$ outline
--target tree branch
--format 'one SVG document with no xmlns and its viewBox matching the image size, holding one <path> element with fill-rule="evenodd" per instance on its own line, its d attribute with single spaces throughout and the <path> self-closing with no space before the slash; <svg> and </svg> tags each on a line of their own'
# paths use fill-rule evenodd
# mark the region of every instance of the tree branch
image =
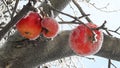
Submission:
<svg viewBox="0 0 120 68">
<path fill-rule="evenodd" d="M 110 59 L 120 61 L 120 39 L 116 38 L 117 37 L 112 37 L 104 34 L 104 39 L 103 46 L 100 51 L 95 55 L 103 57 Z"/>
<path fill-rule="evenodd" d="M 80 6 L 76 1 L 77 0 L 72 0 L 72 1 L 76 6 L 83 16 L 87 15 L 85 13 Z M 93 23 L 89 17 L 87 16 L 85 17 L 87 21 Z"/>
<path fill-rule="evenodd" d="M 76 54 L 70 49 L 68 41 L 69 39 L 69 35 L 70 31 L 64 31 L 61 33 L 56 37 L 52 40 L 46 42 L 44 41 L 39 41 L 39 43 L 38 44 L 34 44 L 30 43 L 26 45 L 26 47 L 21 48 L 17 48 L 13 47 L 18 45 L 19 44 L 13 43 L 13 41 L 18 40 L 20 40 L 21 36 L 16 32 L 15 34 L 10 37 L 9 37 L 8 41 L 4 44 L 2 48 L 0 48 L 0 60 L 6 64 L 8 64 L 12 66 L 9 68 L 33 68 L 41 64 L 62 58 L 74 55 Z M 95 55 L 99 56 L 115 60 L 120 61 L 120 54 L 119 56 L 120 52 L 120 39 L 112 37 L 110 37 L 106 35 L 104 35 L 104 40 L 102 49 Z"/>
</svg>

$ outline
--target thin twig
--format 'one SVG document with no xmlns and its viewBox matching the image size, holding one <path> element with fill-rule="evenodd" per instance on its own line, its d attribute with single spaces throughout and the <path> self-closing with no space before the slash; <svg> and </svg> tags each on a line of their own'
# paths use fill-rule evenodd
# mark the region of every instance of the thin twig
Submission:
<svg viewBox="0 0 120 68">
<path fill-rule="evenodd" d="M 64 21 L 58 14 L 58 18 L 63 22 Z"/>
<path fill-rule="evenodd" d="M 76 20 L 70 21 L 64 21 L 59 15 L 58 18 L 63 22 L 59 22 L 59 24 L 82 24 L 80 22 L 76 22 Z M 79 19 L 84 17 L 84 16 L 80 16 L 80 17 L 77 18 Z M 89 14 L 85 16 L 85 18 L 87 16 L 89 16 Z"/>
<path fill-rule="evenodd" d="M 104 21 L 104 23 L 100 26 L 96 28 L 91 28 L 94 30 L 98 30 L 102 29 L 106 31 L 106 33 L 110 36 L 112 36 L 111 32 L 110 34 L 108 28 L 105 27 L 105 25 L 107 22 L 108 21 Z"/>
<path fill-rule="evenodd" d="M 120 25 L 119 27 L 114 31 L 118 31 L 120 29 Z"/>
<path fill-rule="evenodd" d="M 78 18 L 68 14 L 60 11 L 49 5 L 50 8 L 55 11 L 67 16 L 76 20 L 81 23 L 84 23 L 78 19 Z"/>
<path fill-rule="evenodd" d="M 112 62 L 111 65 L 115 68 L 117 68 Z"/>
<path fill-rule="evenodd" d="M 78 17 L 78 19 L 79 19 L 89 16 L 91 14 L 86 14 L 86 15 Z M 77 20 L 73 20 L 73 22 L 75 21 Z"/>
<path fill-rule="evenodd" d="M 119 35 L 120 35 L 120 33 L 116 31 L 112 30 L 108 30 L 108 31 L 113 32 Z"/>
<path fill-rule="evenodd" d="M 19 0 L 16 0 L 15 6 L 11 15 L 11 19 L 13 19 L 13 17 L 16 11 L 17 5 L 18 7 Z"/>
<path fill-rule="evenodd" d="M 118 68 L 111 62 L 111 59 L 108 59 L 108 68 L 111 68 L 111 64 L 114 68 Z"/>
<path fill-rule="evenodd" d="M 96 3 L 88 3 L 96 9 L 103 12 L 108 12 L 106 13 L 110 12 L 108 13 L 112 12 L 116 12 L 120 11 L 120 9 L 113 10 L 107 11 L 108 10 L 103 10 L 104 8 L 108 8 L 106 7 L 110 4 L 109 3 L 104 7 L 100 8 L 96 7 L 95 4 Z"/>
<path fill-rule="evenodd" d="M 97 30 L 102 29 L 107 30 L 107 28 L 105 28 L 105 23 L 106 25 L 107 21 L 103 21 L 105 22 L 100 26 L 97 28 L 93 28 L 93 30 Z"/>
<path fill-rule="evenodd" d="M 5 0 L 2 0 L 8 11 L 10 16 L 11 16 L 11 13 L 9 8 Z"/>
<path fill-rule="evenodd" d="M 87 58 L 87 59 L 95 61 L 95 58 L 85 57 L 83 58 Z"/>
<path fill-rule="evenodd" d="M 68 21 L 64 21 L 59 15 L 58 18 L 63 22 L 59 22 L 59 24 L 82 24 L 80 22 L 76 22 L 76 20 Z M 79 19 L 83 18 L 84 16 L 80 16 L 80 17 L 77 18 Z M 85 17 L 88 16 L 89 16 L 89 14 L 87 15 Z"/>
<path fill-rule="evenodd" d="M 76 1 L 77 0 L 72 0 L 72 1 L 77 7 L 83 16 L 87 15 L 85 13 L 80 6 Z M 88 22 L 92 23 L 91 19 L 87 16 L 85 17 Z"/>
<path fill-rule="evenodd" d="M 111 68 L 111 59 L 108 59 L 108 68 Z"/>
<path fill-rule="evenodd" d="M 61 21 L 63 22 L 59 22 L 59 24 L 82 24 L 80 22 L 76 22 L 70 21 Z"/>
<path fill-rule="evenodd" d="M 75 16 L 76 16 L 75 10 L 74 9 L 70 3 L 69 5 L 71 9 L 72 9 Z"/>
<path fill-rule="evenodd" d="M 113 35 L 109 33 L 110 32 L 108 31 L 113 32 L 117 34 L 120 35 L 120 33 L 118 31 L 120 28 L 119 26 L 114 32 L 114 30 L 110 30 L 106 28 L 105 27 L 106 21 L 104 21 L 104 23 L 99 27 L 95 29 L 99 30 L 97 29 L 102 29 L 106 31 L 111 37 Z"/>
</svg>

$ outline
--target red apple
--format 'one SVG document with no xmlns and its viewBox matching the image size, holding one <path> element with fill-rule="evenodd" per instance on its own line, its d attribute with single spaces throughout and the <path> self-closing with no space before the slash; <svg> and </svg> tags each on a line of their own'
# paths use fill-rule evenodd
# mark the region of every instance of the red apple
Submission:
<svg viewBox="0 0 120 68">
<path fill-rule="evenodd" d="M 86 25 L 88 26 L 86 26 L 82 24 L 80 24 L 77 28 L 73 29 L 73 30 L 70 35 L 69 40 L 70 46 L 73 51 L 77 54 L 81 56 L 86 56 L 96 54 L 101 48 L 103 40 L 103 34 L 101 30 L 92 30 L 89 28 L 97 28 L 97 26 L 96 25 L 91 23 L 87 23 Z"/>
<path fill-rule="evenodd" d="M 42 19 L 37 12 L 32 12 L 32 11 L 28 13 L 29 14 L 24 17 L 19 21 L 18 22 L 16 25 L 16 27 L 19 32 L 22 36 L 31 40 L 33 40 L 37 38 L 38 36 L 39 38 L 39 34 L 40 34 L 42 29 L 41 25 L 41 21 Z"/>
<path fill-rule="evenodd" d="M 54 19 L 50 17 L 47 17 L 43 19 L 41 23 L 41 24 L 43 28 L 42 32 L 45 37 L 48 38 L 52 38 L 56 36 L 58 32 L 59 27 L 58 22 Z"/>
</svg>

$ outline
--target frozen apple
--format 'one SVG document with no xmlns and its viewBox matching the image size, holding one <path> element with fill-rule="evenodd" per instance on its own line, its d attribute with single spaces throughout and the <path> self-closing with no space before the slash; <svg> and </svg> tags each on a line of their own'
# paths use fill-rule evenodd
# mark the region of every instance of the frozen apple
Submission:
<svg viewBox="0 0 120 68">
<path fill-rule="evenodd" d="M 42 19 L 37 12 L 32 12 L 32 11 L 27 14 L 29 15 L 27 15 L 20 20 L 18 22 L 16 25 L 16 27 L 19 32 L 22 36 L 31 40 L 33 40 L 37 38 L 37 36 L 38 38 L 40 34 L 42 29 L 41 25 L 41 21 Z"/>
<path fill-rule="evenodd" d="M 47 38 L 52 38 L 56 36 L 58 32 L 59 27 L 58 22 L 54 19 L 50 17 L 47 17 L 43 19 L 41 23 L 43 29 L 42 30 L 43 35 Z"/>
<path fill-rule="evenodd" d="M 97 26 L 96 25 L 91 23 L 87 23 L 86 25 L 88 26 L 86 26 L 82 24 L 80 24 L 77 28 L 73 29 L 73 30 L 70 35 L 69 40 L 70 46 L 73 51 L 77 54 L 81 56 L 86 56 L 96 54 L 100 49 L 102 45 L 103 39 L 103 34 L 101 30 L 93 30 L 90 28 L 97 28 Z"/>
</svg>

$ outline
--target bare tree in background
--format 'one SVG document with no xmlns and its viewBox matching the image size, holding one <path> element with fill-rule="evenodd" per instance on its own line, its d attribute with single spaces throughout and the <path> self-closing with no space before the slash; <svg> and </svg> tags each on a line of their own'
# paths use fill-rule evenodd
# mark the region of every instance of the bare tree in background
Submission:
<svg viewBox="0 0 120 68">
<path fill-rule="evenodd" d="M 44 11 L 44 13 L 49 15 L 49 16 L 53 15 L 51 13 L 52 10 L 54 12 L 54 16 L 57 17 L 57 16 L 62 20 L 58 23 L 61 24 L 77 24 L 84 23 L 79 19 L 81 18 L 85 18 L 88 22 L 92 22 L 95 23 L 89 18 L 89 14 L 86 14 L 82 9 L 76 0 L 43 0 L 29 0 L 29 2 L 21 9 L 17 9 L 17 7 L 19 3 L 21 0 L 1 0 L 0 3 L 0 25 L 0 38 L 1 42 L 0 53 L 0 68 L 33 68 L 38 67 L 38 66 L 43 64 L 54 60 L 59 60 L 55 62 L 63 63 L 65 60 L 60 58 L 62 58 L 68 57 L 66 60 L 72 60 L 70 56 L 72 56 L 77 55 L 70 49 L 68 41 L 69 37 L 69 32 L 70 34 L 71 30 L 64 30 L 59 33 L 53 40 L 49 40 L 45 38 L 41 37 L 39 39 L 35 40 L 28 40 L 22 41 L 24 38 L 19 35 L 15 28 L 15 24 L 24 16 L 30 11 L 36 11 L 36 8 L 34 7 L 36 3 L 41 3 L 37 6 L 37 10 L 39 11 Z M 106 21 L 99 27 L 102 29 L 107 33 L 105 34 L 104 35 L 104 39 L 103 46 L 100 51 L 96 54 L 95 55 L 97 56 L 104 57 L 109 59 L 109 63 L 108 67 L 110 68 L 110 65 L 113 65 L 110 60 L 111 59 L 119 61 L 120 59 L 120 39 L 118 38 L 112 37 L 112 33 L 111 35 L 110 32 L 113 32 L 120 35 L 118 31 L 119 29 L 119 28 L 113 31 L 106 28 L 105 25 Z M 76 6 L 81 14 L 81 16 L 77 17 L 76 17 L 73 15 L 68 14 L 64 12 L 60 12 L 71 2 L 73 2 L 75 6 Z M 73 21 L 65 21 L 57 14 L 61 14 L 69 17 L 73 19 Z M 72 65 L 74 68 L 76 67 L 73 61 L 71 61 L 69 62 L 74 64 Z M 66 63 L 66 68 L 68 67 L 69 68 L 69 64 Z M 48 66 L 44 65 L 43 66 L 44 68 L 48 68 Z M 87 59 L 91 59 L 93 58 L 89 58 Z M 41 12 L 39 13 L 43 14 Z M 86 1 L 89 2 L 88 0 Z M 49 3 L 50 1 L 50 5 Z M 44 40 L 41 40 L 42 39 Z"/>
</svg>

